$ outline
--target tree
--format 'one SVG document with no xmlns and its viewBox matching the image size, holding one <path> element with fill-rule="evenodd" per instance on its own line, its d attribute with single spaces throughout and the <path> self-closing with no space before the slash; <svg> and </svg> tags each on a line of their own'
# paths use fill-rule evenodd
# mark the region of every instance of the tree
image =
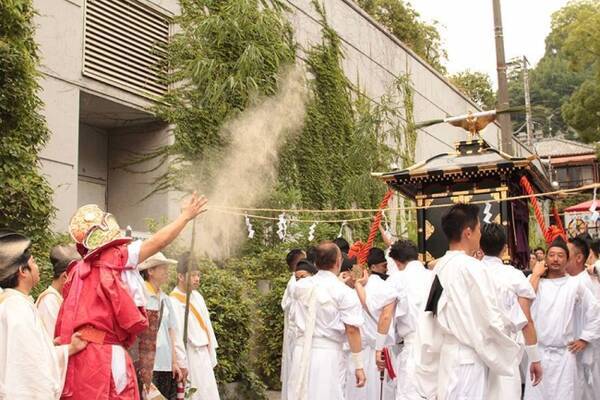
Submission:
<svg viewBox="0 0 600 400">
<path fill-rule="evenodd" d="M 378 22 L 384 26 L 395 36 L 411 48 L 416 53 L 424 59 L 437 70 L 444 74 L 446 73 L 446 69 L 443 64 L 447 57 L 447 52 L 443 49 L 440 35 L 435 24 L 429 24 L 424 22 L 419 19 L 419 14 L 409 3 L 402 0 L 357 0 L 357 3 Z"/>
<path fill-rule="evenodd" d="M 295 64 L 295 46 L 291 27 L 285 19 L 280 0 L 229 0 L 225 1 L 197 0 L 180 0 L 182 14 L 175 19 L 181 29 L 172 39 L 167 49 L 170 71 L 167 78 L 173 89 L 169 91 L 155 111 L 164 120 L 174 125 L 174 143 L 145 158 L 160 157 L 166 162 L 170 156 L 175 159 L 168 173 L 160 177 L 155 186 L 155 192 L 171 188 L 185 188 L 185 181 L 201 181 L 190 176 L 201 177 L 204 182 L 210 180 L 213 170 L 211 161 L 217 160 L 231 139 L 222 128 L 225 123 L 247 107 L 256 97 L 273 95 L 277 91 L 279 73 L 285 66 Z"/>
<path fill-rule="evenodd" d="M 450 78 L 451 82 L 464 92 L 468 97 L 480 107 L 484 109 L 495 109 L 496 98 L 489 75 L 479 72 L 466 70 L 453 75 Z"/>
<path fill-rule="evenodd" d="M 600 82 L 594 79 L 588 79 L 575 91 L 567 103 L 562 106 L 562 113 L 565 119 L 569 122 L 571 126 L 577 130 L 580 138 L 585 142 L 595 142 L 600 140 Z"/>
<path fill-rule="evenodd" d="M 0 3 L 0 180 L 2 187 L 0 191 L 0 229 L 6 228 L 26 234 L 32 239 L 34 252 L 39 261 L 45 261 L 53 236 L 49 226 L 55 212 L 52 201 L 52 189 L 40 172 L 38 152 L 44 147 L 49 137 L 49 132 L 41 112 L 42 102 L 37 94 L 39 87 L 36 80 L 38 77 L 37 68 L 39 61 L 36 45 L 34 41 L 34 10 L 31 0 L 7 0 Z"/>
<path fill-rule="evenodd" d="M 545 135 L 561 132 L 570 135 L 574 128 L 578 133 L 577 139 L 589 141 L 593 139 L 600 117 L 588 112 L 582 105 L 586 102 L 582 95 L 598 98 L 594 93 L 600 73 L 597 53 L 600 49 L 600 0 L 581 0 L 571 2 L 552 15 L 551 33 L 546 37 L 546 53 L 535 68 L 530 71 L 530 91 L 535 129 L 543 129 Z M 524 104 L 523 81 L 520 73 L 514 71 L 509 78 L 510 101 L 512 106 Z M 515 129 L 524 123 L 526 117 L 522 114 L 514 114 L 513 121 Z"/>
</svg>

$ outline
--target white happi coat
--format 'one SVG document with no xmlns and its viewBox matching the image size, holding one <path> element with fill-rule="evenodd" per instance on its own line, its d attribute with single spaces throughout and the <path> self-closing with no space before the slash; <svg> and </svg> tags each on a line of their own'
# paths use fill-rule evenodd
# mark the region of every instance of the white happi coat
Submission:
<svg viewBox="0 0 600 400">
<path fill-rule="evenodd" d="M 192 290 L 190 300 L 190 311 L 188 319 L 188 341 L 186 345 L 186 352 L 189 370 L 189 378 L 191 382 L 191 387 L 197 390 L 192 397 L 192 400 L 219 400 L 218 388 L 213 369 L 217 365 L 216 350 L 218 344 L 212 326 L 209 313 L 202 295 L 198 291 Z M 183 336 L 184 328 L 185 301 L 181 301 L 181 294 L 185 300 L 185 292 L 181 291 L 176 287 L 171 294 L 172 302 L 178 325 L 178 330 Z M 207 330 L 205 330 L 202 326 L 196 313 L 201 317 Z M 173 295 L 178 293 L 178 297 Z"/>
<path fill-rule="evenodd" d="M 49 286 L 46 290 L 39 295 L 35 304 L 38 310 L 38 314 L 43 322 L 45 328 L 49 336 L 53 339 L 56 322 L 60 308 L 63 301 L 62 295 L 53 287 Z"/>
<path fill-rule="evenodd" d="M 282 400 L 288 400 L 288 385 L 289 375 L 294 347 L 294 341 L 295 331 L 290 323 L 290 313 L 292 302 L 292 297 L 293 287 L 296 283 L 296 279 L 293 273 L 288 282 L 282 298 L 281 305 L 284 315 L 284 320 L 283 343 L 282 350 L 281 373 L 280 377 L 282 385 L 281 396 Z"/>
<path fill-rule="evenodd" d="M 520 350 L 519 345 L 504 332 L 506 323 L 504 316 L 494 303 L 493 292 L 481 262 L 467 255 L 462 251 L 449 251 L 437 263 L 433 273 L 438 277 L 443 289 L 437 308 L 437 317 L 430 312 L 422 313 L 417 330 L 417 344 L 415 348 L 416 365 L 415 372 L 418 391 L 424 398 L 442 400 L 484 400 L 487 387 L 487 375 L 489 371 L 502 375 L 512 376 L 514 360 L 518 357 Z"/>
<path fill-rule="evenodd" d="M 421 400 L 422 398 L 418 393 L 415 383 L 415 367 L 414 350 L 416 334 L 416 324 L 424 310 L 433 277 L 433 272 L 425 268 L 419 260 L 409 261 L 403 270 L 391 274 L 386 282 L 399 296 L 395 299 L 401 304 L 401 293 L 406 292 L 404 296 L 408 303 L 407 310 L 409 314 L 406 318 L 401 309 L 396 308 L 395 325 L 396 341 L 403 344 L 394 364 L 396 372 L 396 400 Z"/>
<path fill-rule="evenodd" d="M 30 298 L 18 291 L 11 289 L 6 289 L 0 296 L 0 400 L 56 400 L 60 399 L 64 384 L 68 359 L 68 345 L 54 346 L 53 342 L 47 333 L 42 321 L 39 317 L 35 306 Z"/>
<path fill-rule="evenodd" d="M 294 286 L 291 319 L 297 330 L 295 345 L 288 385 L 288 400 L 314 400 L 318 399 L 343 400 L 346 368 L 342 345 L 346 340 L 345 325 L 360 327 L 363 323 L 362 308 L 356 292 L 340 281 L 332 272 L 320 270 L 316 275 L 299 280 Z"/>
<path fill-rule="evenodd" d="M 381 386 L 380 374 L 375 361 L 375 346 L 378 320 L 384 307 L 392 302 L 397 296 L 403 298 L 398 307 L 397 312 L 407 314 L 406 294 L 404 290 L 397 292 L 393 291 L 381 277 L 375 274 L 371 274 L 365 286 L 366 301 L 366 308 L 363 308 L 363 315 L 364 323 L 361 328 L 362 355 L 367 379 L 365 386 L 357 389 L 354 379 L 354 370 L 350 361 L 349 362 L 346 383 L 346 400 L 361 400 L 380 399 Z M 395 399 L 395 382 L 386 376 L 383 383 L 383 400 L 391 400 Z M 396 343 L 392 328 L 385 345 L 391 348 Z"/>
<path fill-rule="evenodd" d="M 583 400 L 596 400 L 600 391 L 600 341 L 596 340 L 588 344 L 584 352 L 577 355 L 578 378 L 579 382 L 577 385 L 578 392 L 577 397 Z M 600 302 L 600 285 L 597 280 L 592 278 L 588 272 L 585 270 L 574 277 L 586 288 L 587 288 L 596 300 Z M 587 320 L 583 303 L 578 303 L 576 307 L 575 325 L 577 334 L 580 334 L 584 328 Z"/>
<path fill-rule="evenodd" d="M 540 384 L 533 388 L 529 379 L 526 383 L 525 400 L 545 400 L 549 399 L 572 400 L 580 400 L 578 396 L 578 376 L 576 356 L 567 349 L 568 344 L 575 340 L 581 339 L 591 342 L 600 338 L 600 307 L 588 289 L 578 279 L 568 276 L 556 279 L 540 279 L 536 299 L 531 307 L 532 315 L 536 328 L 544 376 Z M 578 306 L 586 316 L 586 323 L 578 333 L 576 324 Z"/>
<path fill-rule="evenodd" d="M 519 297 L 533 300 L 536 296 L 532 285 L 522 272 L 512 266 L 504 264 L 500 258 L 485 256 L 482 261 L 489 275 L 490 281 L 495 290 L 496 306 L 504 313 L 508 323 L 505 327 L 505 333 L 519 343 L 522 349 L 520 355 L 513 362 L 513 376 L 502 376 L 490 371 L 488 381 L 487 400 L 493 400 L 516 399 L 520 398 L 522 390 L 521 385 L 520 363 L 524 352 L 524 342 L 521 331 L 527 325 L 527 319 L 518 302 Z"/>
</svg>

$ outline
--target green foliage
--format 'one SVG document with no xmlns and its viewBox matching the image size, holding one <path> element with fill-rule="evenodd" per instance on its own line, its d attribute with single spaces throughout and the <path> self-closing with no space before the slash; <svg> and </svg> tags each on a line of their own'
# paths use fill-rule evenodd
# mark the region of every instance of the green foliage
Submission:
<svg viewBox="0 0 600 400">
<path fill-rule="evenodd" d="M 55 212 L 52 202 L 52 190 L 45 178 L 40 174 L 38 153 L 47 142 L 49 135 L 44 118 L 40 113 L 42 103 L 37 94 L 39 87 L 36 81 L 38 74 L 36 69 L 39 62 L 36 45 L 34 41 L 34 9 L 31 1 L 21 0 L 5 0 L 0 5 L 0 181 L 2 185 L 0 192 L 0 228 L 7 228 L 23 233 L 32 239 L 34 254 L 38 260 L 46 260 L 49 248 L 53 239 L 53 235 L 49 228 Z"/>
<path fill-rule="evenodd" d="M 464 92 L 468 97 L 480 107 L 487 110 L 495 108 L 496 100 L 495 93 L 493 89 L 491 80 L 488 74 L 475 71 L 466 70 L 450 76 L 451 82 Z"/>
<path fill-rule="evenodd" d="M 562 115 L 569 123 L 574 128 L 578 131 L 579 138 L 585 142 L 591 143 L 600 140 L 600 80 L 592 79 L 588 79 L 574 92 L 568 102 L 563 105 L 562 110 Z"/>
<path fill-rule="evenodd" d="M 290 25 L 283 18 L 280 1 L 240 0 L 216 1 L 212 0 L 180 0 L 182 14 L 174 21 L 179 24 L 180 32 L 173 37 L 168 48 L 168 61 L 171 71 L 167 79 L 173 86 L 155 111 L 162 119 L 175 125 L 174 133 L 175 141 L 173 145 L 159 150 L 150 156 L 166 159 L 170 156 L 180 163 L 172 163 L 170 171 L 156 182 L 155 191 L 165 190 L 170 187 L 185 188 L 190 179 L 195 182 L 210 180 L 213 162 L 219 159 L 222 150 L 231 139 L 223 129 L 224 124 L 252 103 L 260 95 L 271 95 L 276 93 L 278 72 L 285 66 L 294 63 L 295 52 Z"/>
<path fill-rule="evenodd" d="M 249 353 L 254 320 L 256 315 L 254 301 L 257 295 L 256 291 L 250 288 L 245 281 L 226 269 L 218 268 L 213 264 L 205 260 L 200 285 L 200 291 L 203 295 L 210 313 L 212 323 L 219 345 L 217 350 L 218 362 L 215 372 L 218 381 L 221 385 L 232 382 L 240 382 L 243 392 L 239 398 L 251 400 L 261 400 L 266 398 L 264 387 L 250 368 L 250 357 Z"/>
<path fill-rule="evenodd" d="M 531 70 L 530 87 L 534 122 L 543 129 L 545 134 L 561 132 L 569 135 L 574 128 L 577 132 L 577 139 L 589 142 L 600 139 L 600 118 L 598 102 L 600 95 L 600 65 L 599 61 L 600 49 L 600 0 L 579 0 L 570 2 L 552 16 L 551 32 L 546 39 L 546 53 L 535 68 Z M 516 74 L 510 81 L 511 104 L 515 105 L 524 103 L 523 86 L 520 74 Z M 521 125 L 525 119 L 523 115 L 514 117 L 515 126 Z"/>
<path fill-rule="evenodd" d="M 261 338 L 257 342 L 257 357 L 255 361 L 258 373 L 269 389 L 280 390 L 280 384 L 281 361 L 284 327 L 284 315 L 281 306 L 281 301 L 288 281 L 290 277 L 290 273 L 284 273 L 272 281 L 271 290 L 258 301 L 258 309 L 259 317 L 262 322 L 257 331 L 257 338 Z"/>
<path fill-rule="evenodd" d="M 378 22 L 384 26 L 394 35 L 400 40 L 406 44 L 416 53 L 422 57 L 437 70 L 444 74 L 446 73 L 446 69 L 443 64 L 447 58 L 447 54 L 445 50 L 442 46 L 441 38 L 435 23 L 429 24 L 420 20 L 418 12 L 414 9 L 410 3 L 402 0 L 357 0 L 358 4 Z"/>
</svg>

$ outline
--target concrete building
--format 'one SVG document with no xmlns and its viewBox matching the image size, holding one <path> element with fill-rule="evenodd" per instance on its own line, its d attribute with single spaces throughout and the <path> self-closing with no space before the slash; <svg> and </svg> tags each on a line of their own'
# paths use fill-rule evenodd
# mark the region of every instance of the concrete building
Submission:
<svg viewBox="0 0 600 400">
<path fill-rule="evenodd" d="M 41 155 L 43 169 L 55 191 L 54 201 L 58 209 L 55 230 L 64 231 L 72 214 L 79 205 L 95 202 L 114 214 L 122 225 L 131 225 L 138 232 L 146 229 L 145 217 L 171 218 L 178 213 L 179 202 L 175 193 L 161 193 L 142 200 L 152 189 L 152 181 L 164 171 L 164 165 L 150 172 L 142 172 L 157 166 L 150 163 L 129 168 L 122 168 L 133 156 L 156 149 L 172 140 L 169 127 L 148 111 L 160 95 L 167 89 L 158 77 L 158 63 L 164 54 L 160 45 L 167 42 L 173 31 L 171 20 L 179 11 L 177 0 L 34 0 L 37 11 L 37 35 L 42 63 L 41 96 L 45 104 L 44 113 L 53 136 Z M 414 111 L 416 120 L 426 120 L 476 110 L 476 106 L 431 67 L 375 22 L 350 0 L 323 0 L 329 22 L 341 37 L 345 50 L 344 68 L 351 81 L 358 82 L 375 102 L 384 94 L 398 76 L 409 72 L 414 92 Z M 296 39 L 304 48 L 320 40 L 320 25 L 309 0 L 288 0 L 291 10 L 289 18 L 295 29 Z M 453 142 L 464 135 L 460 129 L 444 126 L 435 126 L 419 131 L 416 160 L 421 160 L 442 152 L 451 151 Z M 499 142 L 499 130 L 494 124 L 485 131 L 484 136 L 495 147 Z M 521 155 L 525 148 L 517 145 L 516 154 Z M 493 32 L 481 32 L 490 36 L 490 46 L 493 42 Z"/>
</svg>

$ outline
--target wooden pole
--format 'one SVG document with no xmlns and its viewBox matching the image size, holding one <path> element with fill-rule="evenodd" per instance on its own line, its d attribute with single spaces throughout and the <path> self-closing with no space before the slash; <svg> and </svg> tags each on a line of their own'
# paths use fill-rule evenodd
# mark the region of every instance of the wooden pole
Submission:
<svg viewBox="0 0 600 400">
<path fill-rule="evenodd" d="M 191 266 L 194 261 L 195 257 L 195 250 L 196 228 L 196 221 L 195 217 L 192 223 L 191 245 L 188 263 L 186 267 L 186 297 L 184 317 L 184 328 L 183 337 L 184 347 L 185 345 L 187 348 L 188 330 L 189 313 L 190 307 L 191 285 Z"/>
<path fill-rule="evenodd" d="M 505 58 L 505 54 L 500 0 L 493 0 L 493 6 L 495 38 L 497 64 L 498 84 L 498 91 L 497 110 L 505 110 L 509 108 L 509 100 L 507 74 L 507 68 Z M 512 140 L 512 128 L 510 114 L 506 113 L 497 116 L 501 129 L 502 145 L 501 150 L 509 155 L 513 155 Z"/>
</svg>

